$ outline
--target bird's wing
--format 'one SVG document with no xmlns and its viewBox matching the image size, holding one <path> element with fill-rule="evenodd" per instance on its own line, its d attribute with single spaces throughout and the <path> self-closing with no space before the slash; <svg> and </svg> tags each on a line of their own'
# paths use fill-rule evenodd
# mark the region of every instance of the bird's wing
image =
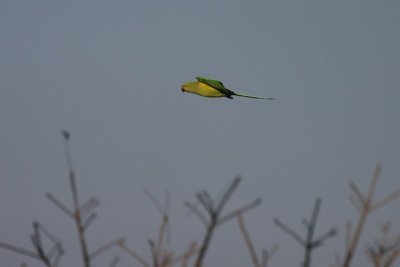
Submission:
<svg viewBox="0 0 400 267">
<path fill-rule="evenodd" d="M 235 94 L 235 93 L 225 87 L 221 81 L 216 80 L 201 76 L 196 77 L 196 78 L 198 81 L 203 83 L 215 89 L 228 97 Z"/>
<path fill-rule="evenodd" d="M 226 89 L 222 82 L 217 80 L 216 80 L 201 76 L 199 76 L 195 78 L 200 82 L 204 83 L 216 89 Z"/>
</svg>

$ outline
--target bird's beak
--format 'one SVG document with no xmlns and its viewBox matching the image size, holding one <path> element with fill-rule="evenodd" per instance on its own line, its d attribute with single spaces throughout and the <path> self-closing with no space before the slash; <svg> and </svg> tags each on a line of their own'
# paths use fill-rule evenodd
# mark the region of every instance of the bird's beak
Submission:
<svg viewBox="0 0 400 267">
<path fill-rule="evenodd" d="M 185 90 L 183 86 L 181 88 L 182 93 L 183 92 L 185 92 Z"/>
</svg>

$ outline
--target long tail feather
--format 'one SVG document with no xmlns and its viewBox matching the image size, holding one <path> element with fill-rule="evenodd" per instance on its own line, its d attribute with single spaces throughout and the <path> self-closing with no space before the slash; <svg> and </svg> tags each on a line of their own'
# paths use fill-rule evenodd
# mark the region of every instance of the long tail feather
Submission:
<svg viewBox="0 0 400 267">
<path fill-rule="evenodd" d="M 256 99 L 262 99 L 271 100 L 275 100 L 274 98 L 266 97 L 261 97 L 248 95 L 244 94 L 236 93 L 234 95 L 242 97 L 244 97 Z"/>
</svg>

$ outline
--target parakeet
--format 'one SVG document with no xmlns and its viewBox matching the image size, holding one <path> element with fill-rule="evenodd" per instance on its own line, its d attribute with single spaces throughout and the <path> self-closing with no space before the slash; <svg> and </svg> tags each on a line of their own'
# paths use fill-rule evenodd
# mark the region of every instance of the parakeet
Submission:
<svg viewBox="0 0 400 267">
<path fill-rule="evenodd" d="M 182 84 L 181 89 L 182 92 L 187 92 L 199 95 L 205 97 L 217 98 L 218 97 L 226 97 L 233 100 L 233 96 L 238 96 L 256 99 L 260 99 L 275 100 L 274 98 L 269 98 L 253 96 L 244 94 L 236 93 L 226 88 L 221 81 L 216 80 L 205 77 L 200 76 L 196 77 L 197 81 L 191 82 L 186 82 Z"/>
</svg>

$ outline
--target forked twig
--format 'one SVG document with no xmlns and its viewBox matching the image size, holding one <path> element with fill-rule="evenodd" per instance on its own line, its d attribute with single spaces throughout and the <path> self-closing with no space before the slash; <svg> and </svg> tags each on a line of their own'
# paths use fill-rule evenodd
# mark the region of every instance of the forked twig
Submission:
<svg viewBox="0 0 400 267">
<path fill-rule="evenodd" d="M 381 164 L 378 163 L 375 168 L 374 173 L 370 182 L 366 196 L 363 195 L 356 185 L 352 182 L 350 182 L 350 187 L 360 204 L 359 215 L 358 222 L 354 231 L 354 232 L 350 238 L 346 251 L 342 266 L 345 267 L 349 267 L 353 257 L 363 230 L 365 224 L 368 216 L 372 212 L 392 201 L 400 196 L 400 191 L 397 191 L 385 197 L 381 200 L 374 203 L 373 198 L 377 183 L 380 177 L 381 169 Z"/>
<path fill-rule="evenodd" d="M 144 189 L 146 195 L 151 201 L 155 206 L 160 213 L 162 218 L 161 217 L 161 222 L 158 233 L 156 241 L 148 240 L 150 247 L 153 260 L 153 267 L 160 267 L 169 265 L 172 257 L 172 252 L 165 250 L 164 246 L 166 241 L 169 229 L 169 217 L 168 213 L 170 202 L 169 194 L 166 190 L 165 195 L 165 203 L 164 208 L 152 193 L 148 190 Z"/>
<path fill-rule="evenodd" d="M 323 234 L 317 238 L 314 238 L 314 236 L 318 215 L 320 210 L 321 200 L 320 198 L 316 198 L 313 210 L 310 221 L 304 221 L 307 230 L 307 234 L 305 240 L 298 234 L 288 226 L 275 217 L 274 223 L 293 238 L 301 245 L 303 246 L 305 253 L 304 260 L 302 266 L 305 267 L 309 267 L 311 264 L 311 255 L 313 250 L 323 244 L 325 240 L 336 235 L 337 232 L 335 228 L 332 228 L 327 232 Z"/>
<path fill-rule="evenodd" d="M 184 201 L 184 205 L 194 213 L 200 220 L 205 227 L 207 227 L 208 223 L 206 216 L 203 214 L 201 212 L 197 207 L 197 206 L 187 201 Z"/>
<path fill-rule="evenodd" d="M 198 253 L 199 249 L 196 242 L 192 242 L 185 251 L 181 254 L 172 258 L 171 263 L 171 264 L 175 264 L 179 262 L 181 262 L 181 267 L 186 267 L 188 266 L 188 262 L 191 257 L 197 253 Z"/>
<path fill-rule="evenodd" d="M 89 255 L 90 259 L 94 259 L 94 258 L 108 250 L 114 246 L 118 245 L 120 242 L 124 242 L 125 241 L 124 238 L 120 238 L 120 239 L 110 241 L 100 247 L 95 250 Z"/>
<path fill-rule="evenodd" d="M 251 203 L 233 211 L 224 216 L 220 216 L 225 205 L 239 184 L 241 179 L 238 175 L 228 188 L 223 194 L 221 200 L 216 204 L 207 191 L 203 191 L 196 194 L 197 199 L 206 211 L 208 215 L 208 219 L 192 204 L 188 202 L 184 202 L 186 207 L 192 210 L 199 218 L 206 227 L 206 232 L 203 240 L 200 246 L 198 254 L 193 267 L 198 267 L 202 266 L 204 259 L 212 237 L 215 230 L 217 226 L 226 221 L 235 217 L 240 213 L 243 213 L 258 206 L 261 202 L 260 198 L 256 200 Z"/>
<path fill-rule="evenodd" d="M 376 267 L 387 267 L 394 266 L 394 264 L 400 255 L 400 235 L 395 238 L 389 238 L 390 223 L 385 223 L 381 228 L 381 232 L 382 232 L 380 240 L 370 245 L 366 248 L 365 252 L 368 258 L 373 264 Z"/>
<path fill-rule="evenodd" d="M 85 267 L 90 267 L 90 260 L 87 243 L 85 235 L 85 229 L 83 225 L 82 220 L 79 199 L 75 176 L 75 172 L 73 166 L 70 152 L 69 141 L 71 136 L 69 132 L 64 130 L 61 132 L 64 138 L 64 144 L 68 170 L 71 190 L 72 195 L 73 199 L 73 207 L 74 211 L 73 213 L 80 242 L 81 250 L 83 261 Z"/>
<path fill-rule="evenodd" d="M 40 260 L 40 257 L 35 252 L 22 248 L 9 244 L 4 242 L 0 242 L 0 248 L 2 248 L 19 254 L 30 257 L 37 260 Z"/>
<path fill-rule="evenodd" d="M 47 267 L 56 267 L 58 264 L 60 259 L 64 252 L 60 241 L 59 241 L 45 228 L 37 222 L 33 222 L 33 232 L 31 235 L 31 240 L 34 248 L 36 252 L 30 251 L 4 242 L 0 242 L 0 248 L 2 248 L 22 255 L 30 257 L 43 262 Z M 43 243 L 42 236 L 44 236 L 52 243 L 52 247 L 47 251 L 44 247 Z"/>
<path fill-rule="evenodd" d="M 242 215 L 240 214 L 238 214 L 236 218 L 237 218 L 238 224 L 245 241 L 249 251 L 254 267 L 261 267 L 261 263 L 258 257 L 252 241 L 245 225 L 245 223 Z"/>
<path fill-rule="evenodd" d="M 134 251 L 128 247 L 126 246 L 124 241 L 120 241 L 116 243 L 119 244 L 117 245 L 129 255 L 137 261 L 142 265 L 145 267 L 151 267 L 151 265 L 149 263 L 148 264 L 144 258 L 143 258 L 138 254 Z"/>
</svg>

